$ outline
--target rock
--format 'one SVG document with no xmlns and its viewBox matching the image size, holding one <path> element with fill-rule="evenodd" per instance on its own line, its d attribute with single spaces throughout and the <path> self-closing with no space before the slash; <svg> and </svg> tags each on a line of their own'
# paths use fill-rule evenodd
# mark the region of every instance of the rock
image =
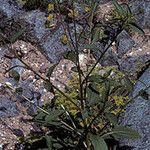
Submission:
<svg viewBox="0 0 150 150">
<path fill-rule="evenodd" d="M 150 1 L 148 0 L 134 0 L 129 4 L 131 5 L 131 9 L 134 14 L 136 14 L 135 16 L 138 24 L 143 28 L 145 28 L 150 29 Z"/>
<path fill-rule="evenodd" d="M 129 126 L 136 130 L 140 133 L 141 137 L 140 139 L 136 140 L 123 140 L 122 143 L 123 144 L 135 147 L 133 150 L 150 150 L 150 97 L 149 95 L 149 100 L 146 100 L 144 99 L 140 96 L 138 96 L 134 101 L 129 104 L 128 105 L 125 110 L 124 114 L 120 117 L 121 123 L 123 125 Z M 146 91 L 150 94 L 150 67 L 149 67 L 140 78 L 138 82 L 136 84 L 133 91 L 132 96 L 133 97 L 134 97 L 139 94 L 139 91 L 146 88 L 145 86 L 149 87 Z"/>
<path fill-rule="evenodd" d="M 132 36 L 128 36 L 130 35 L 124 30 L 118 35 L 117 40 L 117 46 L 116 44 L 117 48 L 117 53 L 119 58 L 123 57 L 123 55 L 129 51 L 130 50 L 131 50 L 135 43 L 135 41 L 130 37 Z"/>
<path fill-rule="evenodd" d="M 7 99 L 6 97 L 0 96 L 0 118 L 5 117 L 5 118 L 8 117 L 13 117 L 19 115 L 19 110 L 16 104 L 15 105 L 15 101 L 14 103 L 11 99 Z"/>
<path fill-rule="evenodd" d="M 37 106 L 40 106 L 40 108 L 42 104 L 41 101 L 41 94 L 38 92 L 34 91 L 33 86 L 33 80 L 31 79 L 27 79 L 29 80 L 22 81 L 20 82 L 19 87 L 21 87 L 23 90 L 22 95 L 26 97 L 29 100 L 27 100 L 21 96 L 19 95 L 15 98 L 18 100 L 19 100 L 22 105 L 27 108 L 27 113 L 32 116 L 33 114 L 34 116 L 37 112 Z M 29 102 L 30 100 L 31 102 L 31 103 Z"/>
<path fill-rule="evenodd" d="M 0 8 L 0 10 L 4 12 L 5 14 L 6 12 L 7 17 L 10 18 L 11 18 L 16 15 L 21 15 L 19 14 L 24 12 L 18 8 L 16 4 L 13 0 L 0 0 L 0 5 L 1 3 Z"/>
<path fill-rule="evenodd" d="M 0 23 L 0 27 L 3 26 L 3 31 L 9 38 L 11 37 L 22 28 L 26 27 L 27 28 L 25 36 L 24 34 L 18 39 L 21 39 L 25 41 L 28 41 L 34 44 L 39 48 L 49 61 L 55 63 L 59 61 L 62 57 L 62 53 L 64 53 L 67 49 L 68 47 L 64 45 L 60 42 L 60 38 L 63 33 L 64 33 L 61 24 L 56 30 L 56 31 L 53 30 L 45 27 L 45 23 L 47 19 L 45 13 L 40 11 L 41 10 L 35 10 L 28 12 L 23 11 L 18 8 L 18 5 L 15 5 L 12 0 L 5 0 L 5 2 L 1 0 L 0 0 L 1 4 L 0 9 L 8 18 L 5 18 L 6 22 L 5 20 L 6 28 L 3 24 L 1 25 Z M 11 25 L 10 27 L 10 22 L 12 22 Z M 5 19 L 0 19 L 3 20 Z M 11 6 L 10 4 L 11 2 Z M 9 21 L 8 19 L 9 17 Z"/>
<path fill-rule="evenodd" d="M 122 58 L 119 63 L 120 64 L 120 68 L 122 71 L 126 71 L 126 72 L 131 74 L 135 74 L 135 77 L 137 73 L 143 68 L 145 63 L 149 61 L 150 61 L 150 52 L 149 48 L 150 46 L 150 42 L 146 42 L 146 43 L 140 46 L 138 45 L 133 48 L 131 49 L 133 50 L 128 51 Z"/>
<path fill-rule="evenodd" d="M 5 53 L 6 53 L 7 49 L 8 48 L 2 47 L 0 47 L 0 60 L 3 58 Z"/>
<path fill-rule="evenodd" d="M 48 60 L 54 63 L 58 62 L 61 58 L 62 57 L 62 53 L 65 51 L 67 47 L 62 44 L 59 39 L 61 36 L 63 32 L 63 30 L 61 26 L 60 25 L 59 29 L 54 32 L 52 30 L 45 27 L 46 15 L 45 13 L 38 10 L 27 12 L 20 10 L 20 8 L 11 0 L 4 0 L 6 1 L 0 0 L 1 5 L 0 6 L 0 11 L 4 13 L 5 18 L 5 26 L 4 24 L 0 24 L 0 28 L 2 25 L 3 31 L 9 38 L 11 37 L 22 28 L 26 27 L 27 28 L 27 33 L 18 38 L 25 40 L 23 41 L 27 41 L 31 42 L 41 49 L 41 50 Z M 1 18 L 2 22 L 4 19 L 4 18 Z M 12 22 L 11 25 L 10 27 L 10 22 Z M 7 15 L 7 19 L 6 17 Z"/>
<path fill-rule="evenodd" d="M 18 65 L 21 66 L 25 66 L 17 59 L 12 59 L 11 64 L 12 64 L 11 67 L 18 66 Z M 24 69 L 21 67 L 17 67 L 13 69 L 15 70 L 21 75 L 22 74 Z"/>
</svg>

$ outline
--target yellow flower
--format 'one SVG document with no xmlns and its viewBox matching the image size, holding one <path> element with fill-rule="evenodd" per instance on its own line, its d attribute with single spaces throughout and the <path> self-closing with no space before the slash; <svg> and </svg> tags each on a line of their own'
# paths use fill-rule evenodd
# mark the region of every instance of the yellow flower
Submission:
<svg viewBox="0 0 150 150">
<path fill-rule="evenodd" d="M 84 12 L 90 12 L 91 10 L 91 8 L 87 7 L 86 6 L 84 10 L 86 11 Z"/>
<path fill-rule="evenodd" d="M 65 46 L 68 42 L 68 38 L 67 35 L 62 35 L 62 37 L 60 38 L 61 44 L 62 42 Z"/>
<path fill-rule="evenodd" d="M 47 18 L 48 21 L 51 22 L 53 18 L 53 16 L 54 15 L 50 14 L 49 15 Z"/>
<path fill-rule="evenodd" d="M 74 9 L 74 11 L 70 9 L 69 8 L 70 13 L 68 13 L 68 16 L 72 18 L 75 17 L 77 17 L 79 15 L 77 10 L 76 12 Z"/>
<path fill-rule="evenodd" d="M 104 126 L 105 125 L 103 121 L 103 124 L 101 121 L 98 125 L 98 126 L 101 130 Z"/>
<path fill-rule="evenodd" d="M 116 106 L 121 106 L 125 105 L 124 98 L 125 97 L 119 96 L 113 96 L 113 100 L 115 101 Z"/>
<path fill-rule="evenodd" d="M 50 3 L 48 5 L 48 11 L 53 11 L 54 9 L 54 4 Z"/>
<path fill-rule="evenodd" d="M 110 112 L 113 113 L 115 115 L 119 114 L 125 111 L 123 110 L 125 109 L 118 108 Z"/>
</svg>

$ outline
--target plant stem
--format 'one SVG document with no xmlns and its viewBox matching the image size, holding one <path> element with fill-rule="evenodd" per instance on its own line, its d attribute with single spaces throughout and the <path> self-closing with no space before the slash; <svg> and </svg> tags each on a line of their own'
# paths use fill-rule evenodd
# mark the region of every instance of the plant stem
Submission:
<svg viewBox="0 0 150 150">
<path fill-rule="evenodd" d="M 84 83 L 88 78 L 91 74 L 97 65 L 106 53 L 111 46 L 114 41 L 115 41 L 117 36 L 121 33 L 122 30 L 121 29 L 119 33 L 118 31 L 118 33 L 113 39 L 110 43 L 109 45 L 108 43 L 108 45 L 104 51 L 102 54 L 101 52 L 101 54 L 97 61 L 93 66 L 92 68 L 82 82 L 83 85 Z"/>
<path fill-rule="evenodd" d="M 82 111 L 84 109 L 84 105 L 83 90 L 82 79 L 81 70 L 79 58 L 79 51 L 78 46 L 77 33 L 76 29 L 77 29 L 75 20 L 75 16 L 74 7 L 73 10 L 73 18 L 74 30 L 75 38 L 75 42 L 76 50 L 75 48 L 77 60 L 77 66 L 79 79 L 80 91 L 80 95 L 81 107 Z"/>
</svg>

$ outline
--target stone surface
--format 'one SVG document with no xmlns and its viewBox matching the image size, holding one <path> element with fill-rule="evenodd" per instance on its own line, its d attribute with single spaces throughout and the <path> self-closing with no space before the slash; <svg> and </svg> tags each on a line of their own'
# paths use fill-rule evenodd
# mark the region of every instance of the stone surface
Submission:
<svg viewBox="0 0 150 150">
<path fill-rule="evenodd" d="M 5 117 L 13 117 L 19 115 L 19 111 L 16 104 L 14 104 L 16 103 L 11 100 L 6 98 L 7 97 L 0 96 L 0 118 Z"/>
<path fill-rule="evenodd" d="M 21 26 L 25 27 L 25 25 L 28 29 L 27 28 L 27 36 L 21 38 L 25 40 L 26 41 L 28 41 L 32 42 L 38 46 L 45 55 L 49 61 L 55 63 L 59 61 L 61 59 L 62 55 L 63 52 L 66 51 L 66 46 L 65 46 L 60 42 L 60 38 L 63 33 L 63 30 L 61 26 L 55 32 L 50 29 L 45 28 L 46 15 L 45 13 L 40 11 L 41 10 L 35 10 L 28 12 L 23 11 L 18 8 L 19 7 L 12 2 L 14 1 L 8 0 L 4 0 L 6 1 L 0 0 L 1 5 L 0 6 L 0 10 L 4 13 L 5 13 L 8 18 L 11 19 L 13 18 L 15 22 Z"/>
<path fill-rule="evenodd" d="M 130 3 L 132 12 L 136 14 L 135 16 L 138 24 L 142 27 L 145 28 L 150 29 L 150 1 L 148 0 L 134 0 Z"/>
<path fill-rule="evenodd" d="M 127 72 L 132 74 L 136 74 L 138 72 L 143 68 L 145 63 L 149 61 L 150 61 L 150 41 L 147 42 L 143 44 L 139 45 L 138 44 L 137 42 L 135 47 L 134 47 L 123 56 L 119 63 L 120 65 L 120 69 Z"/>
<path fill-rule="evenodd" d="M 135 42 L 128 33 L 124 30 L 125 31 L 123 31 L 118 35 L 117 40 L 117 46 L 116 44 L 117 48 L 117 53 L 119 58 L 120 58 L 130 50 L 131 50 L 135 43 Z"/>
<path fill-rule="evenodd" d="M 140 139 L 133 141 L 135 140 L 126 140 L 122 141 L 123 144 L 135 147 L 134 150 L 150 150 L 150 97 L 149 95 L 149 100 L 145 100 L 140 96 L 138 96 L 135 100 L 126 107 L 125 112 L 121 117 L 121 122 L 123 125 L 130 126 L 134 129 L 138 131 L 140 133 L 141 137 Z M 150 95 L 150 66 L 141 77 L 135 86 L 132 95 L 132 97 L 134 97 L 139 94 L 139 91 L 146 88 L 145 85 L 148 87 L 149 87 L 147 91 Z M 140 82 L 141 81 L 143 82 Z"/>
</svg>

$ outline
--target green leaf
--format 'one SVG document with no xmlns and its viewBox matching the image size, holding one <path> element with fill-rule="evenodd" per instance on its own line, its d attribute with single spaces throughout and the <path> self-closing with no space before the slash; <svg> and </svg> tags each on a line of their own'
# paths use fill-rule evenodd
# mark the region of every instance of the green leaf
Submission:
<svg viewBox="0 0 150 150">
<path fill-rule="evenodd" d="M 92 90 L 88 88 L 87 89 L 87 99 L 89 103 L 89 105 L 95 105 L 97 102 L 99 98 L 99 95 L 94 92 L 92 92 Z"/>
<path fill-rule="evenodd" d="M 110 122 L 111 123 L 114 125 L 117 125 L 118 121 L 117 123 L 117 118 L 114 114 L 110 113 L 106 113 L 105 115 L 106 117 Z"/>
<path fill-rule="evenodd" d="M 20 74 L 15 70 L 11 70 L 10 72 L 10 76 L 13 78 L 14 78 L 15 81 L 19 82 L 20 78 Z"/>
<path fill-rule="evenodd" d="M 102 91 L 102 99 L 105 101 L 107 101 L 110 93 L 110 83 L 111 82 L 107 81 L 104 83 L 104 87 Z"/>
<path fill-rule="evenodd" d="M 53 123 L 51 122 L 55 121 L 56 117 L 55 119 L 55 115 L 49 114 L 51 115 L 47 115 L 45 118 L 45 122 L 48 123 Z"/>
<path fill-rule="evenodd" d="M 123 83 L 124 87 L 125 86 L 129 93 L 130 92 L 134 89 L 133 88 L 134 84 L 132 82 L 126 75 L 123 80 L 122 79 Z"/>
<path fill-rule="evenodd" d="M 48 80 L 47 82 L 43 82 L 44 87 L 48 92 L 52 92 L 53 94 L 54 90 L 52 84 L 52 82 L 51 84 Z"/>
<path fill-rule="evenodd" d="M 103 138 L 98 135 L 96 135 L 90 134 L 90 139 L 92 144 L 94 148 L 94 150 L 108 150 L 107 144 L 105 142 Z"/>
<path fill-rule="evenodd" d="M 90 75 L 92 76 L 88 76 L 90 77 L 88 78 L 90 82 L 93 82 L 100 83 L 104 82 L 104 77 L 103 77 L 100 75 Z"/>
<path fill-rule="evenodd" d="M 54 65 L 50 67 L 46 76 L 48 77 L 52 77 L 51 76 L 55 68 L 58 64 L 54 64 Z"/>
<path fill-rule="evenodd" d="M 48 150 L 52 150 L 52 137 L 47 135 L 45 137 L 47 143 L 48 149 Z"/>
<path fill-rule="evenodd" d="M 40 112 L 36 115 L 34 119 L 37 120 L 44 120 L 44 117 L 47 115 L 45 113 L 41 111 L 42 112 Z"/>
<path fill-rule="evenodd" d="M 86 108 L 82 113 L 83 120 L 84 119 L 85 119 L 89 117 L 89 112 Z"/>
<path fill-rule="evenodd" d="M 65 111 L 59 110 L 55 110 L 53 111 L 49 111 L 49 115 L 46 115 L 45 120 L 45 122 L 52 124 L 53 124 L 53 122 L 57 121 L 58 117 Z"/>
<path fill-rule="evenodd" d="M 125 10 L 117 1 L 118 0 L 112 0 L 112 2 L 115 7 L 117 12 L 120 16 L 125 15 L 126 11 Z"/>
<path fill-rule="evenodd" d="M 21 29 L 10 38 L 10 42 L 13 43 L 26 31 L 26 28 L 23 28 Z"/>
<path fill-rule="evenodd" d="M 136 139 L 140 138 L 140 136 L 138 132 L 133 129 L 129 128 L 130 127 L 121 126 L 117 126 L 112 130 L 112 134 L 115 138 L 119 139 L 117 138 L 125 138 Z"/>
<path fill-rule="evenodd" d="M 147 100 L 149 100 L 149 94 L 143 89 L 139 91 L 139 95 L 144 99 Z"/>
<path fill-rule="evenodd" d="M 94 43 L 99 40 L 99 36 L 100 32 L 98 28 L 94 28 L 96 29 L 93 29 L 92 36 L 92 43 Z"/>
<path fill-rule="evenodd" d="M 66 52 L 64 55 L 64 58 L 70 60 L 76 64 L 77 60 L 77 56 L 75 52 L 73 51 L 68 51 L 70 52 Z"/>
<path fill-rule="evenodd" d="M 137 25 L 134 23 L 130 23 L 128 24 L 131 29 L 136 32 L 142 35 L 144 35 L 145 34 L 143 30 Z"/>
<path fill-rule="evenodd" d="M 96 52 L 100 50 L 96 45 L 92 44 L 88 44 L 83 48 L 88 49 L 89 49 L 93 51 L 94 52 Z"/>
<path fill-rule="evenodd" d="M 54 143 L 53 145 L 56 149 L 60 149 L 64 147 L 58 143 Z"/>
</svg>

